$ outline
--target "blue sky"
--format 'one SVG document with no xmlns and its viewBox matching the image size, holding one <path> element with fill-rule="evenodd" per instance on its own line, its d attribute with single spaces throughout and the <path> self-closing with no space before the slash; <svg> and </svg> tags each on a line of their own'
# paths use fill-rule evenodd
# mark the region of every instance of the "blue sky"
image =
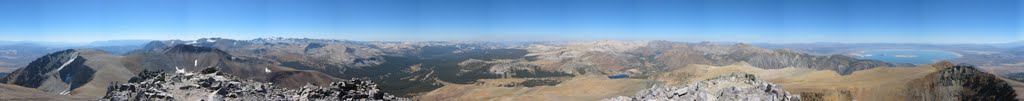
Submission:
<svg viewBox="0 0 1024 101">
<path fill-rule="evenodd" d="M 219 37 L 245 39 L 264 37 L 299 37 L 360 40 L 411 41 L 446 40 L 495 41 L 607 40 L 731 41 L 740 42 L 773 42 L 778 43 L 833 42 L 861 43 L 866 42 L 953 43 L 996 43 L 1022 40 L 1024 3 L 1016 0 L 0 0 L 0 40 L 66 41 L 71 42 L 123 39 L 193 39 L 203 37 Z"/>
</svg>

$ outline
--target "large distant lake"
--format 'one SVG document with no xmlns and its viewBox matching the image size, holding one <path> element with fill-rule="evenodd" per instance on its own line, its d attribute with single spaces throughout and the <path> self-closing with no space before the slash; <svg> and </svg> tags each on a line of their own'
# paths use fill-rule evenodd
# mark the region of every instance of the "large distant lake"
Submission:
<svg viewBox="0 0 1024 101">
<path fill-rule="evenodd" d="M 876 50 L 874 51 L 868 51 L 862 52 L 862 58 L 869 59 L 878 60 L 887 62 L 898 63 L 926 64 L 930 64 L 937 61 L 950 59 L 959 57 L 959 55 L 955 53 L 943 51 L 933 50 Z"/>
</svg>

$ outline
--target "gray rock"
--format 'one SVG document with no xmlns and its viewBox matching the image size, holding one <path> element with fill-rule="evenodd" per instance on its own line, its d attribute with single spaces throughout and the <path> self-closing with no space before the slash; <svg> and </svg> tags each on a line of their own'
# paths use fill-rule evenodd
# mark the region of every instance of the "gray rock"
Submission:
<svg viewBox="0 0 1024 101">
<path fill-rule="evenodd" d="M 239 80 L 232 76 L 218 73 L 216 69 L 211 68 L 198 73 L 176 73 L 170 74 L 157 71 L 146 71 L 131 80 L 127 83 L 113 86 L 108 88 L 107 95 L 102 98 L 104 100 L 198 100 L 219 101 L 224 100 L 235 101 L 239 100 L 246 101 L 268 101 L 295 100 L 306 101 L 310 100 L 317 101 L 365 100 L 411 100 L 406 98 L 401 98 L 381 92 L 375 83 L 361 79 L 353 79 L 340 82 L 336 82 L 324 87 L 311 85 L 307 85 L 299 89 L 287 89 L 275 86 L 274 84 L 257 82 L 249 80 Z"/>
<path fill-rule="evenodd" d="M 692 83 L 685 86 L 668 87 L 662 86 L 656 86 L 649 89 L 638 92 L 634 97 L 626 97 L 622 96 L 614 98 L 606 99 L 606 101 L 693 101 L 800 101 L 799 95 L 794 95 L 784 91 L 781 86 L 757 79 L 754 75 L 743 73 L 730 73 L 706 80 Z"/>
<path fill-rule="evenodd" d="M 927 75 L 926 77 L 911 81 L 913 83 L 907 84 L 907 92 L 913 93 L 905 100 L 934 101 L 1016 101 L 1016 93 L 1011 85 L 994 75 L 977 70 L 974 66 L 966 65 L 959 65 L 951 66 L 947 65 L 947 67 L 936 67 L 942 69 L 934 73 Z M 947 61 L 943 63 L 949 64 Z"/>
</svg>

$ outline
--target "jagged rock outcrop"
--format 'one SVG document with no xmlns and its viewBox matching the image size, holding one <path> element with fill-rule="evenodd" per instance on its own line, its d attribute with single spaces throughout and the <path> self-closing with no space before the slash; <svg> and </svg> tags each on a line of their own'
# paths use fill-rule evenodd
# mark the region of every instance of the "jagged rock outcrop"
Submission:
<svg viewBox="0 0 1024 101">
<path fill-rule="evenodd" d="M 38 89 L 46 92 L 67 94 L 72 90 L 88 82 L 97 71 L 85 65 L 85 59 L 78 55 L 81 53 L 72 49 L 67 50 L 61 51 L 46 55 L 32 62 L 24 68 L 16 70 L 6 77 L 0 80 L 5 83 Z"/>
<path fill-rule="evenodd" d="M 781 86 L 757 79 L 754 75 L 743 73 L 732 73 L 722 75 L 706 80 L 692 83 L 685 86 L 670 87 L 658 86 L 638 92 L 634 97 L 621 97 L 606 99 L 608 101 L 643 101 L 654 100 L 691 101 L 799 101 L 800 97 L 783 90 Z"/>
<path fill-rule="evenodd" d="M 346 80 L 341 82 L 336 82 L 322 87 L 320 86 L 307 85 L 299 89 L 288 89 L 277 86 L 271 83 L 264 83 L 247 80 L 239 80 L 232 76 L 223 74 L 217 68 L 208 68 L 198 72 L 164 73 L 160 72 L 146 71 L 133 78 L 127 83 L 109 87 L 105 97 L 102 97 L 106 100 L 185 100 L 189 101 L 200 100 L 210 100 L 214 101 L 225 100 L 237 100 L 250 101 L 261 100 L 265 101 L 298 100 L 336 101 L 345 100 L 408 100 L 410 99 L 396 97 L 382 92 L 378 89 L 376 84 L 367 80 L 359 79 Z"/>
<path fill-rule="evenodd" d="M 941 62 L 936 65 L 940 70 L 934 73 L 928 75 L 923 78 L 917 79 L 906 85 L 908 89 L 907 90 L 912 93 L 906 100 L 931 101 L 954 101 L 958 100 L 967 101 L 1015 101 L 1016 94 L 1009 84 L 994 75 L 977 70 L 974 66 L 966 65 L 952 65 L 948 62 Z M 948 66 L 946 67 L 939 67 L 941 66 Z"/>
</svg>

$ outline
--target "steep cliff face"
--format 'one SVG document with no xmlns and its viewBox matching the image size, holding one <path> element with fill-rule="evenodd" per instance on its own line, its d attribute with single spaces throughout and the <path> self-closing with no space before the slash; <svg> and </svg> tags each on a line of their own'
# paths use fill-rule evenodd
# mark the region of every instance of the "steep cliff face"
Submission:
<svg viewBox="0 0 1024 101">
<path fill-rule="evenodd" d="M 923 78 L 918 79 L 907 85 L 908 92 L 915 93 L 910 95 L 906 100 L 948 101 L 960 100 L 967 101 L 1008 101 L 1017 100 L 1015 91 L 1004 81 L 998 78 L 994 75 L 977 70 L 974 66 L 963 65 L 949 66 L 949 63 L 945 63 L 947 67 L 940 67 L 943 65 L 934 65 L 942 69 L 934 73 L 930 74 Z"/>
<path fill-rule="evenodd" d="M 35 88 L 46 92 L 59 93 L 65 94 L 71 92 L 70 91 L 83 85 L 87 82 L 91 80 L 93 75 L 97 71 L 92 68 L 84 64 L 87 59 L 81 57 L 78 51 L 70 49 L 53 53 L 37 59 L 24 68 L 19 69 L 13 72 L 7 77 L 2 79 L 3 83 L 13 84 L 26 87 Z"/>
<path fill-rule="evenodd" d="M 174 73 L 152 72 L 148 71 L 141 73 L 128 83 L 110 87 L 106 93 L 105 100 L 186 100 L 190 101 L 199 100 L 211 100 L 215 101 L 224 100 L 270 100 L 274 101 L 283 100 L 315 100 L 319 101 L 362 100 L 410 100 L 405 98 L 400 98 L 384 93 L 377 88 L 377 84 L 366 80 L 358 79 L 348 80 L 332 83 L 323 87 L 308 85 L 298 89 L 284 89 L 272 83 L 262 83 L 249 80 L 240 80 L 233 76 L 224 74 L 214 68 L 208 68 L 198 72 L 184 72 Z"/>
<path fill-rule="evenodd" d="M 799 101 L 800 97 L 783 90 L 781 86 L 758 79 L 753 74 L 739 73 L 731 73 L 722 75 L 706 80 L 692 83 L 685 86 L 675 87 L 655 87 L 638 92 L 634 97 L 621 97 L 606 99 L 608 101 L 639 101 L 662 100 L 685 101 Z"/>
</svg>

